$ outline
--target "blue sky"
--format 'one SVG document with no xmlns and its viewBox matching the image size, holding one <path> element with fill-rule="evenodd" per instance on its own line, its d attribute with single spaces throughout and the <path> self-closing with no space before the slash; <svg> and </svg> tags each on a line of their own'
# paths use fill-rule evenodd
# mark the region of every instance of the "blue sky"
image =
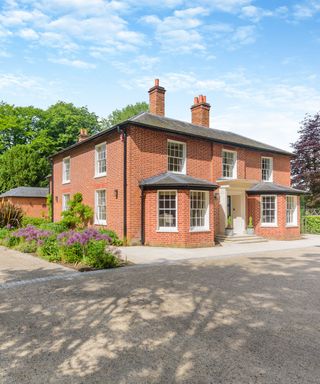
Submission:
<svg viewBox="0 0 320 384">
<path fill-rule="evenodd" d="M 59 100 L 70 101 L 79 106 L 85 105 L 100 116 L 105 117 L 114 109 L 137 101 L 148 100 L 147 92 L 156 77 L 160 78 L 160 83 L 166 87 L 166 114 L 170 117 L 190 121 L 190 108 L 194 96 L 204 94 L 212 105 L 211 127 L 229 130 L 288 149 L 290 143 L 296 139 L 299 123 L 306 113 L 316 113 L 320 108 L 320 83 L 319 79 L 320 49 L 320 0 L 283 1 L 225 0 L 113 0 L 39 0 L 0 0 L 0 99 L 13 104 L 45 107 Z"/>
</svg>

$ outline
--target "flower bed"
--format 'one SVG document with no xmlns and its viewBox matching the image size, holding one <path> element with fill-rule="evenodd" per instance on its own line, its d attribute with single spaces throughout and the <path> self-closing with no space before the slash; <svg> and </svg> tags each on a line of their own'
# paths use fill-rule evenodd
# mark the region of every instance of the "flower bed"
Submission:
<svg viewBox="0 0 320 384">
<path fill-rule="evenodd" d="M 102 268 L 111 268 L 123 264 L 118 252 L 114 245 L 120 242 L 120 241 L 114 232 L 110 231 L 111 236 L 109 236 L 107 231 L 103 231 L 93 228 L 87 228 L 83 230 L 68 230 L 60 231 L 65 227 L 55 224 L 45 223 L 37 227 L 30 224 L 23 228 L 16 230 L 12 230 L 8 228 L 0 229 L 0 244 L 16 249 L 22 252 L 33 253 L 52 262 L 60 262 L 66 264 L 71 264 L 79 268 L 86 267 L 101 269 Z"/>
</svg>

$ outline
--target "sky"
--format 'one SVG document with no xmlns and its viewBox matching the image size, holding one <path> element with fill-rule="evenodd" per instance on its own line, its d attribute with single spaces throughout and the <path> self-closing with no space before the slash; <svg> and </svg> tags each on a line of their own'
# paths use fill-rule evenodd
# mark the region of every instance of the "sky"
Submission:
<svg viewBox="0 0 320 384">
<path fill-rule="evenodd" d="M 306 113 L 313 114 L 320 110 L 320 0 L 263 1 L 255 0 L 56 0 L 0 0 L 0 100 L 17 105 L 32 105 L 44 108 L 60 100 L 84 106 L 101 117 L 105 117 L 115 109 L 140 101 L 148 101 L 148 91 L 157 77 L 166 89 L 166 116 L 187 121 L 191 119 L 190 107 L 194 96 L 204 94 L 211 105 L 211 127 L 231 131 L 286 149 L 297 139 L 297 130 Z"/>
</svg>

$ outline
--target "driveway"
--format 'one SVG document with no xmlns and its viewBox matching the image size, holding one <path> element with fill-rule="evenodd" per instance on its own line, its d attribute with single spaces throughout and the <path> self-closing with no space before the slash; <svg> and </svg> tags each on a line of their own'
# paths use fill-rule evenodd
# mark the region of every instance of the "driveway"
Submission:
<svg viewBox="0 0 320 384">
<path fill-rule="evenodd" d="M 99 272 L 70 274 L 64 278 L 49 280 L 37 280 L 0 289 L 0 382 L 4 384 L 13 383 L 69 383 L 234 383 L 275 383 L 288 384 L 319 383 L 320 371 L 320 247 L 266 252 L 217 260 L 195 260 L 163 265 L 134 266 Z"/>
<path fill-rule="evenodd" d="M 36 257 L 0 246 L 0 286 L 4 284 L 9 284 L 11 285 L 22 280 L 31 280 L 39 278 L 48 278 L 54 275 L 61 275 L 67 273 L 72 273 L 75 271 L 57 264 L 51 263 Z"/>
</svg>

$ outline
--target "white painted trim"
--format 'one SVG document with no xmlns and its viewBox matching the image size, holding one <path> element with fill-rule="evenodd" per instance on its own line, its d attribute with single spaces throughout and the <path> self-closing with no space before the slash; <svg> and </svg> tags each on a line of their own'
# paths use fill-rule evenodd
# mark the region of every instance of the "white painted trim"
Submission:
<svg viewBox="0 0 320 384">
<path fill-rule="evenodd" d="M 101 177 L 106 176 L 107 172 L 107 147 L 106 142 L 103 142 L 96 145 L 95 146 L 94 166 L 95 176 L 93 177 L 97 178 Z M 105 158 L 106 164 L 106 171 L 101 173 L 98 172 L 98 155 L 97 157 L 98 152 L 97 149 L 103 146 L 104 146 L 105 146 L 105 154 L 106 160 Z"/>
<path fill-rule="evenodd" d="M 210 208 L 209 195 L 209 191 L 195 190 L 190 190 L 189 195 L 189 224 L 190 232 L 206 232 L 210 231 Z M 191 227 L 191 193 L 194 192 L 201 192 L 205 193 L 205 198 L 207 209 L 206 208 L 205 219 L 205 225 L 202 227 Z"/>
<path fill-rule="evenodd" d="M 178 232 L 178 191 L 176 190 L 157 190 L 157 227 L 156 232 Z M 159 227 L 159 193 L 162 192 L 175 192 L 176 194 L 176 226 L 174 227 Z"/>
<path fill-rule="evenodd" d="M 261 180 L 267 182 L 273 182 L 273 157 L 263 156 L 261 156 L 261 160 L 260 164 L 261 168 Z M 262 160 L 264 159 L 270 159 L 271 161 L 271 172 L 269 180 L 263 180 L 262 177 Z"/>
<path fill-rule="evenodd" d="M 177 141 L 175 140 L 167 139 L 167 168 L 168 172 L 179 174 L 186 174 L 187 166 L 187 147 L 186 142 Z M 169 159 L 168 150 L 168 143 L 173 143 L 182 144 L 183 146 L 183 156 L 184 160 L 183 164 L 183 168 L 181 172 L 173 171 L 169 171 L 168 166 L 168 157 Z"/>
<path fill-rule="evenodd" d="M 93 192 L 95 193 L 95 197 L 94 216 L 94 224 L 99 225 L 107 225 L 107 192 L 105 188 L 99 188 L 101 189 L 97 189 Z M 106 215 L 106 220 L 99 220 L 97 217 L 97 192 L 100 191 L 105 191 Z"/>
<path fill-rule="evenodd" d="M 62 184 L 66 184 L 70 183 L 71 177 L 71 157 L 69 156 L 64 158 L 63 157 L 62 164 Z M 68 180 L 64 178 L 65 174 L 65 161 L 68 160 L 69 160 L 69 178 Z"/>
<path fill-rule="evenodd" d="M 267 195 L 261 195 L 260 200 L 260 217 L 261 227 L 278 227 L 278 202 L 277 195 L 269 194 Z M 275 223 L 263 223 L 262 220 L 263 216 L 262 213 L 263 209 L 263 205 L 262 201 L 263 197 L 275 197 Z"/>
<path fill-rule="evenodd" d="M 221 155 L 222 161 L 222 178 L 225 179 L 237 179 L 237 168 L 238 162 L 237 155 L 237 151 L 233 150 L 224 149 L 223 147 Z M 226 152 L 227 152 L 235 154 L 235 161 L 233 170 L 233 174 L 232 177 L 225 177 L 223 174 L 223 153 Z"/>
<path fill-rule="evenodd" d="M 286 227 L 298 227 L 298 201 L 297 196 L 293 195 L 286 195 L 286 208 L 285 212 L 286 218 L 285 216 L 286 223 Z M 287 223 L 287 199 L 288 197 L 292 197 L 294 201 L 295 205 L 295 207 L 293 215 L 294 221 L 291 223 Z"/>
</svg>

